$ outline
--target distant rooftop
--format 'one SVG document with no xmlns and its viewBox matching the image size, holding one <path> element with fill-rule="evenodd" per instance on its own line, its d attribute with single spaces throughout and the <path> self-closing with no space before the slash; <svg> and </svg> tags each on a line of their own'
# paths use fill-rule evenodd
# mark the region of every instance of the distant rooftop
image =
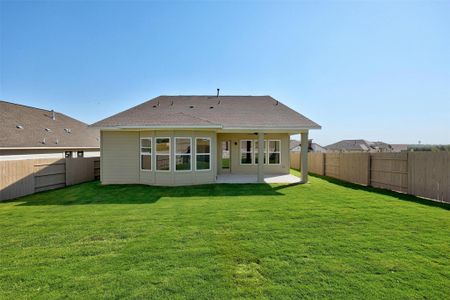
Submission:
<svg viewBox="0 0 450 300">
<path fill-rule="evenodd" d="M 99 129 L 90 128 L 84 123 L 59 112 L 52 111 L 4 101 L 0 101 L 0 148 L 16 148 L 39 147 L 45 148 L 58 147 L 80 147 L 99 148 Z"/>
</svg>

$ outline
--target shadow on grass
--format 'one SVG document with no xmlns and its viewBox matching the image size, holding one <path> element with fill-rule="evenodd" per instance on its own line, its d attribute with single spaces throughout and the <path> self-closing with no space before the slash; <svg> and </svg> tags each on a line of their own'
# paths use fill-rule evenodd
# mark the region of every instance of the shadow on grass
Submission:
<svg viewBox="0 0 450 300">
<path fill-rule="evenodd" d="M 416 196 L 379 188 L 365 186 L 352 183 L 333 178 L 325 176 L 314 174 L 309 175 L 326 181 L 330 183 L 342 186 L 351 189 L 356 190 L 360 190 L 379 194 L 384 195 L 390 196 L 400 200 L 413 202 L 429 206 L 439 207 L 450 211 L 450 204 L 443 202 L 439 202 L 429 199 L 421 198 Z"/>
<path fill-rule="evenodd" d="M 151 186 L 145 185 L 101 185 L 99 181 L 95 181 L 49 191 L 42 192 L 12 200 L 2 202 L 21 202 L 20 206 L 61 205 L 77 205 L 100 204 L 149 204 L 157 202 L 162 197 L 207 197 L 244 196 L 275 196 L 284 195 L 268 184 L 214 184 L 190 186 L 174 187 Z"/>
</svg>

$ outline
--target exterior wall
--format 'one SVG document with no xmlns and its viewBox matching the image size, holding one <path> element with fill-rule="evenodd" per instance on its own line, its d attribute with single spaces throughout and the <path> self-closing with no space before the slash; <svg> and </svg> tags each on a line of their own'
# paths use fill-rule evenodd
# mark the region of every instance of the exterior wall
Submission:
<svg viewBox="0 0 450 300">
<path fill-rule="evenodd" d="M 103 184 L 118 183 L 135 183 L 166 186 L 214 183 L 216 179 L 216 160 L 217 146 L 216 133 L 211 131 L 194 131 L 180 130 L 158 131 L 101 131 L 101 138 L 102 151 L 101 156 L 101 180 Z M 174 152 L 175 154 L 175 137 L 190 137 L 192 141 L 191 171 L 175 171 Z M 195 137 L 206 137 L 211 139 L 211 147 L 210 170 L 195 171 Z M 171 137 L 170 171 L 156 171 L 156 157 L 155 137 Z M 140 138 L 152 137 L 152 170 L 141 170 L 140 163 Z"/>
<path fill-rule="evenodd" d="M 77 151 L 84 151 L 84 157 L 96 157 L 100 156 L 100 152 L 98 148 L 87 148 L 81 149 L 71 148 L 69 149 L 16 149 L 0 150 L 0 161 L 7 160 L 18 160 L 29 159 L 52 158 L 65 158 L 65 151 L 73 151 L 73 157 L 77 157 Z"/>
<path fill-rule="evenodd" d="M 221 172 L 221 143 L 224 141 L 231 141 L 230 166 L 230 172 L 233 174 L 257 174 L 257 164 L 249 165 L 241 165 L 240 160 L 240 140 L 258 140 L 257 135 L 249 133 L 221 133 L 217 135 L 218 143 L 217 158 L 217 168 L 219 175 Z M 281 140 L 281 157 L 279 165 L 271 165 L 265 164 L 263 169 L 265 174 L 289 174 L 290 166 L 289 147 L 290 137 L 288 133 L 266 133 L 264 137 L 265 140 Z"/>
<path fill-rule="evenodd" d="M 125 131 L 101 131 L 101 180 L 103 184 L 126 183 L 130 184 L 135 183 L 140 183 L 139 176 L 139 132 Z"/>
</svg>

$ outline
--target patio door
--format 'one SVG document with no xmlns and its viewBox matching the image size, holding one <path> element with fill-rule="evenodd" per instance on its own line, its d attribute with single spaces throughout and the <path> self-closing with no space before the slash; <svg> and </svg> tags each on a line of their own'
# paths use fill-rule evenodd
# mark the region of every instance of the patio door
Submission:
<svg viewBox="0 0 450 300">
<path fill-rule="evenodd" d="M 222 141 L 221 144 L 221 173 L 230 173 L 231 171 L 231 141 Z"/>
</svg>

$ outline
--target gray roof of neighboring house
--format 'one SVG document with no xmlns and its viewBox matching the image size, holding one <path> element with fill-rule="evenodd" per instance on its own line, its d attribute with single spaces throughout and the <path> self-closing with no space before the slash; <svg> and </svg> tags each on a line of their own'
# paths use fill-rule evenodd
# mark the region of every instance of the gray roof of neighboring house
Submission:
<svg viewBox="0 0 450 300">
<path fill-rule="evenodd" d="M 389 144 L 382 142 L 372 142 L 361 139 L 357 139 L 353 140 L 343 140 L 333 144 L 324 147 L 328 150 L 339 151 L 365 151 L 369 152 L 369 151 L 378 149 L 391 150 L 392 148 Z"/>
<path fill-rule="evenodd" d="M 160 96 L 100 121 L 90 125 L 97 127 L 187 127 L 223 128 L 236 129 L 271 128 L 320 129 L 320 125 L 316 123 L 269 96 Z"/>
<path fill-rule="evenodd" d="M 391 151 L 395 152 L 399 152 L 406 151 L 408 150 L 408 144 L 391 144 L 392 149 L 394 149 Z"/>
<path fill-rule="evenodd" d="M 55 114 L 55 120 L 53 120 L 51 111 L 4 101 L 0 101 L 0 118 L 1 122 L 0 129 L 0 148 L 12 148 L 39 147 L 43 148 L 62 147 L 73 148 L 78 147 L 99 148 L 99 129 L 91 128 L 86 124 L 56 111 Z"/>
</svg>

